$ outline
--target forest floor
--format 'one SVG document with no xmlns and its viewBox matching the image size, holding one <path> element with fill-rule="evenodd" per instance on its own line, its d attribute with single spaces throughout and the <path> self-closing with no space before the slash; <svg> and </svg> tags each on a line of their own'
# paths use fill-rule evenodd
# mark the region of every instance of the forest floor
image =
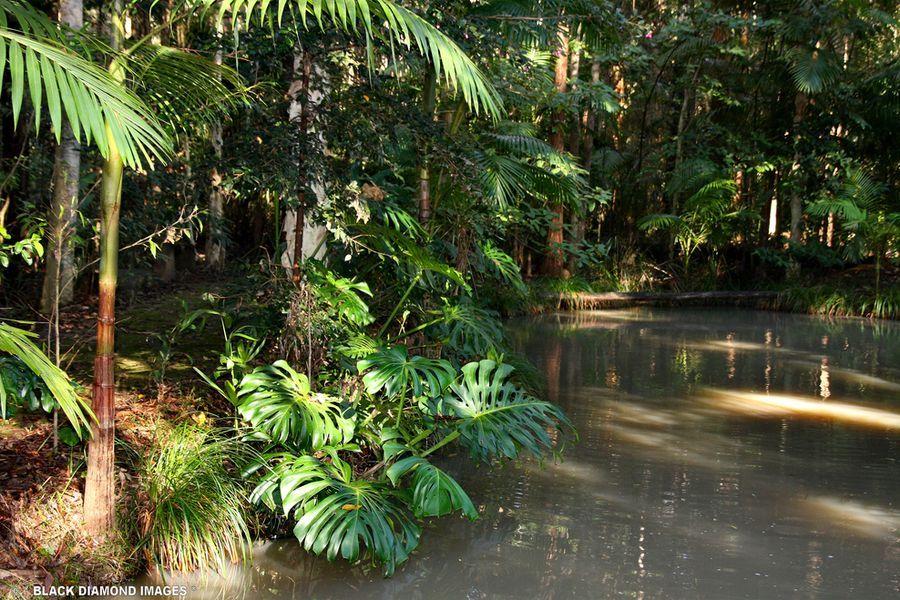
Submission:
<svg viewBox="0 0 900 600">
<path fill-rule="evenodd" d="M 0 420 L 0 565 L 0 597 L 30 597 L 30 584 L 89 584 L 119 583 L 143 561 L 134 548 L 136 502 L 122 502 L 118 518 L 124 537 L 102 547 L 91 544 L 83 535 L 81 508 L 85 457 L 81 445 L 71 447 L 61 441 L 54 451 L 52 424 L 47 415 L 22 412 L 5 421 Z M 132 495 L 136 458 L 153 439 L 158 430 L 188 419 L 205 419 L 204 410 L 219 410 L 192 367 L 211 372 L 222 344 L 221 333 L 214 326 L 181 339 L 167 365 L 165 381 L 158 380 L 160 342 L 152 335 L 172 329 L 183 315 L 183 302 L 192 309 L 202 305 L 205 292 L 226 290 L 219 280 L 195 279 L 146 296 L 118 310 L 116 423 L 120 494 Z M 96 314 L 89 303 L 67 309 L 61 316 L 61 340 L 64 351 L 63 366 L 85 391 L 90 389 Z"/>
</svg>

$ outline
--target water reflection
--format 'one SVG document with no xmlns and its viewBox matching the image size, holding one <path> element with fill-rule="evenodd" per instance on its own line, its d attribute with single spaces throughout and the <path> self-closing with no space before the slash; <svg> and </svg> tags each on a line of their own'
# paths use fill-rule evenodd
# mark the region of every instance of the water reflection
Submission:
<svg viewBox="0 0 900 600">
<path fill-rule="evenodd" d="M 873 327 L 861 321 L 825 322 L 803 316 L 738 311 L 641 309 L 558 314 L 510 325 L 515 344 L 538 364 L 547 379 L 548 395 L 562 405 L 578 428 L 581 439 L 561 464 L 542 467 L 532 463 L 489 469 L 471 467 L 463 455 L 446 457 L 446 464 L 472 496 L 482 517 L 475 523 L 445 518 L 430 525 L 412 559 L 387 581 L 375 570 L 310 559 L 289 539 L 257 547 L 255 563 L 202 586 L 188 597 L 355 598 L 838 598 L 895 598 L 900 584 L 900 516 L 898 512 L 900 424 L 900 327 L 891 323 Z"/>
</svg>

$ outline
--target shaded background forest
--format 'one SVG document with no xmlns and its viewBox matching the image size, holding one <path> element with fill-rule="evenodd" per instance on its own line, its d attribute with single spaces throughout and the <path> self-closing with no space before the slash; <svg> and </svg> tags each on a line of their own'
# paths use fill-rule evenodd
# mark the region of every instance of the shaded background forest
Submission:
<svg viewBox="0 0 900 600">
<path fill-rule="evenodd" d="M 760 287 L 805 273 L 816 276 L 858 264 L 889 262 L 896 256 L 898 147 L 898 36 L 896 2 L 557 2 L 427 3 L 419 12 L 453 38 L 478 63 L 496 89 L 506 112 L 474 114 L 448 86 L 436 85 L 427 64 L 413 52 L 398 62 L 388 47 L 370 66 L 364 43 L 336 29 L 311 32 L 286 26 L 274 31 L 248 23 L 177 22 L 160 28 L 172 7 L 165 2 L 128 5 L 128 30 L 135 39 L 152 31 L 160 42 L 218 59 L 236 70 L 251 89 L 248 98 L 234 101 L 225 120 L 181 113 L 170 120 L 178 135 L 176 160 L 126 176 L 123 193 L 121 242 L 151 249 L 124 253 L 125 285 L 140 289 L 185 269 L 220 268 L 265 256 L 292 261 L 297 214 L 305 224 L 308 253 L 322 240 L 324 224 L 339 242 L 348 210 L 367 211 L 366 203 L 398 207 L 424 222 L 437 252 L 460 270 L 519 267 L 524 278 L 578 276 L 563 289 L 608 289 Z M 4 102 L 3 150 L 4 222 L 11 238 L 5 242 L 3 292 L 8 299 L 37 305 L 52 252 L 37 257 L 30 244 L 53 245 L 54 142 L 47 128 L 36 138 L 14 127 Z M 96 198 L 99 157 L 85 149 L 79 183 L 79 202 L 62 260 L 80 273 L 72 290 L 82 297 L 96 287 L 90 264 L 96 257 Z M 102 7 L 86 2 L 87 26 L 102 29 Z M 162 113 L 174 106 L 147 81 L 148 96 L 157 95 Z"/>
</svg>

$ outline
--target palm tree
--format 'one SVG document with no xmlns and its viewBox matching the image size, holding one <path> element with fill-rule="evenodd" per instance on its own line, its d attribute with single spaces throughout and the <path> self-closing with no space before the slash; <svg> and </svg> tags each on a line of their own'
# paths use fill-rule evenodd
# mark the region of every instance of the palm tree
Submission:
<svg viewBox="0 0 900 600">
<path fill-rule="evenodd" d="M 822 218 L 832 214 L 842 221 L 844 228 L 849 234 L 844 246 L 844 257 L 851 261 L 859 261 L 869 254 L 873 255 L 875 262 L 875 289 L 876 299 L 880 294 L 880 286 L 882 263 L 889 251 L 896 250 L 900 239 L 900 212 L 890 210 L 885 201 L 885 186 L 875 180 L 864 170 L 858 167 L 848 168 L 843 181 L 836 193 L 820 198 L 807 207 L 807 211 L 810 215 Z"/>
<path fill-rule="evenodd" d="M 171 150 L 171 141 L 147 105 L 133 93 L 119 86 L 109 74 L 79 53 L 98 47 L 90 37 L 58 27 L 44 15 L 18 0 L 0 0 L 0 87 L 8 68 L 13 120 L 17 125 L 26 95 L 33 109 L 36 131 L 40 128 L 42 111 L 45 104 L 56 140 L 62 143 L 70 134 L 75 143 L 94 143 L 103 157 L 119 156 L 128 164 L 135 165 L 151 157 L 165 157 Z M 79 433 L 88 423 L 87 414 L 64 373 L 43 355 L 25 332 L 1 323 L 0 350 L 17 356 L 46 382 L 63 412 Z"/>
<path fill-rule="evenodd" d="M 107 132 L 112 150 L 103 164 L 100 197 L 101 211 L 98 318 L 92 407 L 98 418 L 89 444 L 84 506 L 85 525 L 88 532 L 101 539 L 109 536 L 115 529 L 114 481 L 115 385 L 115 304 L 118 270 L 119 234 L 119 216 L 124 168 L 129 163 L 113 142 L 111 125 L 107 121 Z M 222 80 L 239 87 L 239 77 L 230 69 L 195 55 L 151 43 L 148 35 L 125 48 L 122 0 L 115 0 L 111 6 L 111 48 L 114 53 L 108 67 L 109 76 L 125 91 L 130 86 L 157 109 L 157 114 L 170 130 L 182 128 L 195 119 L 228 110 L 237 96 Z M 246 92 L 239 88 L 238 95 Z"/>
</svg>

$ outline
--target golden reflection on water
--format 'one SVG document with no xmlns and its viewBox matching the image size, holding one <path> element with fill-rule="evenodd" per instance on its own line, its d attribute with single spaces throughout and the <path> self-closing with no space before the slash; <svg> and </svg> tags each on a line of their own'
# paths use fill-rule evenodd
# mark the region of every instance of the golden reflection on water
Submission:
<svg viewBox="0 0 900 600">
<path fill-rule="evenodd" d="M 784 417 L 825 418 L 848 424 L 883 429 L 900 430 L 900 414 L 891 411 L 849 403 L 828 401 L 800 396 L 784 394 L 765 394 L 714 389 L 706 389 L 700 395 L 710 406 L 732 412 L 749 415 Z"/>
<path fill-rule="evenodd" d="M 823 523 L 827 523 L 829 527 L 837 527 L 848 530 L 856 534 L 877 539 L 886 539 L 900 542 L 898 535 L 900 528 L 900 512 L 885 507 L 868 505 L 857 501 L 824 496 L 818 496 L 798 500 L 798 508 L 804 517 L 818 520 Z"/>
<path fill-rule="evenodd" d="M 826 399 L 831 396 L 828 357 L 822 357 L 821 364 L 819 382 L 819 394 L 822 399 Z"/>
</svg>

